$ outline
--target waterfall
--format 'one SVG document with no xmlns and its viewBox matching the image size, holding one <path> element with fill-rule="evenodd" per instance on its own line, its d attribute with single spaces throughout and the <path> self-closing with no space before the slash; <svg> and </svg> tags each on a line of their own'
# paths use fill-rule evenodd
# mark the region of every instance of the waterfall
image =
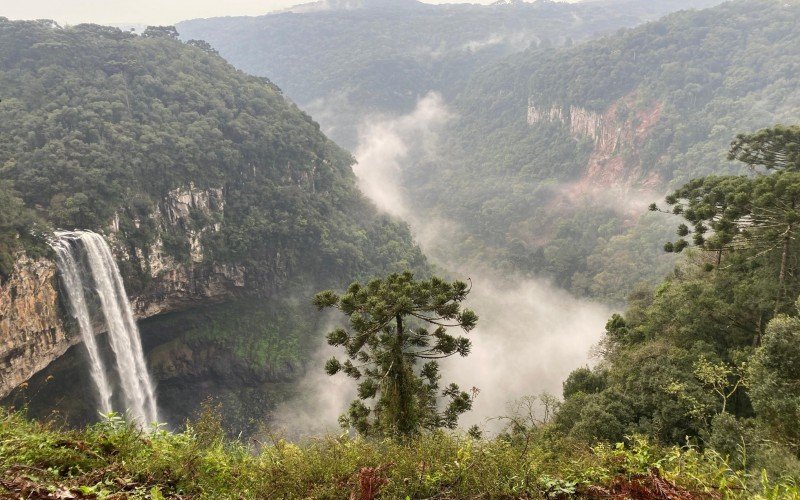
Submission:
<svg viewBox="0 0 800 500">
<path fill-rule="evenodd" d="M 109 343 L 114 356 L 114 363 L 126 410 L 131 418 L 141 425 L 158 421 L 155 393 L 145 362 L 139 332 L 131 309 L 120 273 L 109 247 L 103 237 L 90 231 L 55 232 L 56 238 L 52 245 L 57 255 L 57 263 L 72 314 L 76 319 L 89 356 L 91 375 L 99 395 L 100 410 L 105 413 L 112 411 L 112 386 L 106 374 L 106 367 L 95 337 L 96 333 L 90 313 L 89 303 L 93 299 L 99 302 Z"/>
<path fill-rule="evenodd" d="M 90 372 L 99 394 L 100 410 L 105 414 L 110 413 L 112 409 L 111 399 L 112 395 L 111 385 L 106 375 L 104 366 L 93 330 L 89 311 L 84 292 L 84 285 L 79 266 L 72 253 L 69 243 L 59 239 L 53 246 L 56 253 L 57 263 L 72 314 L 77 320 L 90 360 Z"/>
</svg>

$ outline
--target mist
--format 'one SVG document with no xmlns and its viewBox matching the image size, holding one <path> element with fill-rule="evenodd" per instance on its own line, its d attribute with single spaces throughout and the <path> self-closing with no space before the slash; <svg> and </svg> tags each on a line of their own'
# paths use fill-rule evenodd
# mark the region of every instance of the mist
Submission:
<svg viewBox="0 0 800 500">
<path fill-rule="evenodd" d="M 311 436 L 318 436 L 334 433 L 339 430 L 338 419 L 346 410 L 350 403 L 356 396 L 356 387 L 353 380 L 343 375 L 330 377 L 323 368 L 325 361 L 342 353 L 324 343 L 325 334 L 334 328 L 332 321 L 325 328 L 316 333 L 322 344 L 309 360 L 305 374 L 296 387 L 295 396 L 288 401 L 278 405 L 270 417 L 269 429 L 281 436 L 296 439 Z"/>
<path fill-rule="evenodd" d="M 479 389 L 472 410 L 460 417 L 461 428 L 476 425 L 491 433 L 500 429 L 503 423 L 496 418 L 507 414 L 509 405 L 523 397 L 547 392 L 560 397 L 563 381 L 573 369 L 591 364 L 590 350 L 600 340 L 611 309 L 605 305 L 579 299 L 541 279 L 513 279 L 486 265 L 479 269 L 471 265 L 467 267 L 447 256 L 446 245 L 459 230 L 458 222 L 416 211 L 403 187 L 404 171 L 415 159 L 435 154 L 439 131 L 455 117 L 439 94 L 430 93 L 420 98 L 413 112 L 399 116 L 374 115 L 363 119 L 358 128 L 358 145 L 354 150 L 358 163 L 354 167 L 360 189 L 380 210 L 403 219 L 410 224 L 415 239 L 433 262 L 452 276 L 471 281 L 472 289 L 466 304 L 479 315 L 478 327 L 468 334 L 473 343 L 473 350 L 467 358 L 453 357 L 442 361 L 443 383 L 457 382 L 463 390 Z M 343 376 L 328 377 L 322 369 L 323 362 L 336 353 L 330 347 L 322 346 L 309 364 L 309 372 L 300 383 L 298 398 L 280 406 L 274 415 L 275 425 L 295 435 L 308 435 L 336 429 L 338 416 L 343 413 L 355 395 L 355 382 Z M 336 116 L 334 112 L 324 113 L 322 102 L 317 102 L 319 117 Z M 323 344 L 324 331 L 318 335 Z"/>
<path fill-rule="evenodd" d="M 524 396 L 548 392 L 560 396 L 562 383 L 571 370 L 590 363 L 589 350 L 599 341 L 611 311 L 607 306 L 578 299 L 542 280 L 509 279 L 490 267 L 466 269 L 443 252 L 444 244 L 459 228 L 457 222 L 417 212 L 402 188 L 403 170 L 413 158 L 432 154 L 442 126 L 455 117 L 438 94 L 432 93 L 421 98 L 412 113 L 394 118 L 371 117 L 361 124 L 356 158 L 359 163 L 354 169 L 359 181 L 359 188 L 382 210 L 405 219 L 410 225 L 417 241 L 436 264 L 462 279 L 470 279 L 473 287 L 467 305 L 479 314 L 478 327 L 469 334 L 473 342 L 473 350 L 467 358 L 451 358 L 443 363 L 444 381 L 456 381 L 465 391 L 474 387 L 480 390 L 472 411 L 461 417 L 462 428 L 474 424 L 494 431 L 500 423 L 491 419 L 504 414 L 509 403 Z"/>
<path fill-rule="evenodd" d="M 438 93 L 430 93 L 418 101 L 416 108 L 411 113 L 396 118 L 378 117 L 371 117 L 364 120 L 359 128 L 359 144 L 355 152 L 357 163 L 353 168 L 358 180 L 359 189 L 383 211 L 407 220 L 416 228 L 424 226 L 423 222 L 417 220 L 421 214 L 414 212 L 409 206 L 403 183 L 403 169 L 413 151 L 417 157 L 420 153 L 432 153 L 435 147 L 439 130 L 451 117 Z"/>
</svg>

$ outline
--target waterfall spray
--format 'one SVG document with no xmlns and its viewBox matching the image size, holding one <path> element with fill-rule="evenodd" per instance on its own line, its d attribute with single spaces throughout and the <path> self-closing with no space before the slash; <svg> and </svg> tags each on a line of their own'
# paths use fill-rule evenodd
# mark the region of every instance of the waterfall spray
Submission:
<svg viewBox="0 0 800 500">
<path fill-rule="evenodd" d="M 56 252 L 58 266 L 71 311 L 76 318 L 89 355 L 90 371 L 99 395 L 101 411 L 105 413 L 112 411 L 112 387 L 106 375 L 106 367 L 95 338 L 97 332 L 92 324 L 88 303 L 89 296 L 96 296 L 99 300 L 110 345 L 114 355 L 114 362 L 128 415 L 141 425 L 158 421 L 155 393 L 145 362 L 138 328 L 133 315 L 119 270 L 108 245 L 102 236 L 89 231 L 71 231 L 67 232 L 56 232 L 53 247 Z"/>
</svg>

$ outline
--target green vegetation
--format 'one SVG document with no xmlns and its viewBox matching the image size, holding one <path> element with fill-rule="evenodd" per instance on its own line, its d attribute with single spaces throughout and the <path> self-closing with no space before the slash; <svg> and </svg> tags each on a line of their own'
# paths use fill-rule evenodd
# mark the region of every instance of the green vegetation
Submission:
<svg viewBox="0 0 800 500">
<path fill-rule="evenodd" d="M 800 122 L 796 69 L 800 43 L 800 5 L 776 0 L 739 0 L 704 10 L 675 13 L 661 20 L 598 40 L 557 49 L 532 49 L 478 70 L 453 105 L 454 119 L 445 133 L 439 152 L 410 169 L 405 182 L 418 207 L 463 224 L 464 260 L 504 262 L 515 273 L 547 275 L 572 292 L 620 303 L 640 280 L 654 286 L 675 260 L 659 251 L 669 232 L 668 221 L 652 217 L 637 221 L 643 207 L 659 193 L 710 174 L 744 173 L 741 165 L 726 160 L 727 145 L 736 134 L 777 124 Z M 593 174 L 588 167 L 596 144 L 588 135 L 571 131 L 569 124 L 547 118 L 531 125 L 526 121 L 529 101 L 545 116 L 555 106 L 569 120 L 572 107 L 602 115 L 608 131 L 641 130 L 622 140 Z M 636 271 L 612 278 L 608 266 Z M 611 186 L 621 186 L 616 194 Z"/>
<path fill-rule="evenodd" d="M 207 306 L 200 310 L 190 310 L 161 316 L 146 323 L 144 329 L 155 336 L 163 332 L 175 333 L 175 339 L 166 344 L 159 345 L 151 355 L 151 361 L 157 365 L 160 358 L 172 355 L 171 351 L 181 345 L 197 345 L 214 346 L 231 352 L 242 365 L 255 371 L 271 372 L 282 366 L 301 366 L 307 354 L 317 345 L 315 331 L 317 322 L 312 307 L 289 300 L 268 301 L 256 298 L 246 298 L 218 305 Z"/>
<path fill-rule="evenodd" d="M 206 40 L 235 66 L 251 74 L 269 77 L 305 109 L 316 109 L 313 113 L 323 115 L 337 142 L 350 148 L 356 147 L 358 125 L 364 117 L 381 113 L 407 112 L 413 108 L 418 98 L 434 90 L 450 98 L 462 90 L 476 69 L 510 54 L 538 44 L 551 47 L 577 41 L 649 20 L 678 9 L 714 5 L 718 0 L 685 1 L 637 0 L 602 5 L 532 2 L 492 6 L 464 5 L 432 5 L 415 2 L 386 2 L 367 0 L 362 8 L 337 8 L 337 2 L 329 2 L 331 8 L 315 12 L 277 13 L 256 17 L 226 17 L 185 21 L 176 26 L 183 37 Z"/>
<path fill-rule="evenodd" d="M 182 261 L 189 260 L 186 232 L 221 223 L 219 231 L 203 231 L 204 266 L 233 261 L 247 266 L 253 281 L 265 287 L 300 273 L 324 286 L 349 278 L 424 266 L 424 260 L 403 224 L 379 215 L 355 189 L 351 156 L 328 140 L 310 118 L 285 100 L 279 89 L 266 79 L 247 76 L 197 44 L 182 44 L 168 27 L 154 27 L 141 37 L 112 28 L 92 25 L 58 28 L 47 22 L 14 22 L 0 18 L 0 86 L 4 91 L 0 105 L 0 171 L 29 209 L 55 227 L 105 229 L 118 215 L 122 246 L 133 256 L 139 250 L 144 260 L 131 259 L 126 281 L 134 292 L 147 285 L 147 260 L 153 243 L 160 238 L 166 250 Z M 196 220 L 195 227 L 161 223 L 151 216 L 172 190 L 223 188 L 225 208 L 216 220 Z M 29 225 L 21 214 L 11 222 L 27 235 Z M 7 261 L 10 255 L 4 251 L 0 260 Z"/>
<path fill-rule="evenodd" d="M 694 250 L 655 291 L 643 289 L 631 295 L 627 313 L 610 318 L 601 347 L 603 362 L 591 371 L 585 369 L 574 372 L 564 386 L 565 401 L 556 417 L 556 426 L 567 435 L 584 440 L 616 440 L 638 432 L 665 444 L 694 441 L 716 449 L 742 468 L 767 470 L 769 474 L 800 479 L 798 436 L 794 429 L 800 401 L 797 335 L 800 275 L 795 256 L 800 249 L 794 234 L 800 211 L 796 198 L 800 188 L 796 162 L 765 163 L 763 154 L 742 155 L 752 168 L 767 164 L 772 173 L 749 176 L 715 176 L 694 180 L 666 197 L 667 204 L 694 227 L 692 239 L 698 250 Z M 743 144 L 764 144 L 760 138 L 793 132 L 797 129 L 779 127 L 736 138 L 730 153 L 737 158 Z M 666 245 L 667 251 L 679 251 L 690 246 L 684 238 L 691 232 L 687 224 L 679 224 L 677 232 L 681 239 Z M 790 158 L 796 147 L 794 141 L 782 141 L 782 146 L 770 145 L 775 158 Z"/>
<path fill-rule="evenodd" d="M 26 207 L 8 181 L 0 180 L 0 284 L 10 274 L 13 268 L 16 254 L 28 248 L 28 253 L 33 257 L 48 253 L 48 250 L 43 239 L 47 226 L 39 220 L 34 212 Z"/>
<path fill-rule="evenodd" d="M 63 431 L 49 425 L 27 421 L 19 414 L 0 411 L 0 493 L 17 496 L 70 495 L 74 498 L 108 498 L 114 495 L 151 499 L 180 497 L 223 498 L 469 498 L 484 496 L 510 498 L 564 498 L 576 495 L 602 498 L 614 495 L 641 498 L 663 498 L 657 494 L 678 498 L 712 497 L 773 499 L 798 497 L 797 486 L 766 476 L 736 472 L 719 454 L 692 447 L 659 447 L 637 437 L 624 444 L 591 446 L 571 440 L 548 437 L 545 427 L 485 441 L 441 433 L 425 434 L 405 442 L 328 437 L 294 445 L 276 437 L 257 443 L 256 450 L 225 440 L 218 423 L 218 409 L 209 406 L 204 414 L 180 433 L 142 432 L 116 417 L 79 431 Z"/>
<path fill-rule="evenodd" d="M 0 282 L 9 273 L 21 250 L 32 258 L 48 254 L 45 239 L 53 228 L 92 229 L 110 235 L 129 293 L 152 301 L 170 300 L 170 261 L 185 265 L 183 290 L 198 290 L 193 299 L 175 307 L 192 307 L 173 328 L 185 334 L 156 352 L 160 362 L 170 355 L 181 361 L 188 352 L 196 357 L 212 348 L 228 363 L 215 372 L 214 384 L 281 379 L 286 386 L 300 375 L 316 344 L 310 342 L 316 325 L 297 303 L 302 301 L 307 310 L 314 291 L 349 281 L 409 270 L 426 273 L 427 263 L 404 222 L 380 214 L 356 189 L 351 156 L 326 138 L 312 119 L 288 101 L 270 80 L 244 75 L 199 41 L 182 44 L 173 27 L 152 27 L 140 37 L 111 27 L 83 25 L 61 28 L 48 21 L 19 22 L 0 19 Z M 257 389 L 236 396 L 247 410 L 237 411 L 231 429 L 246 430 L 290 389 Z M 233 268 L 243 285 L 230 291 L 232 303 L 201 312 L 206 279 Z M 186 376 L 164 385 L 179 417 L 200 402 L 206 379 Z M 50 401 L 69 400 L 67 406 L 85 396 L 61 390 Z M 186 196 L 209 200 L 206 206 L 186 206 Z M 260 304 L 259 313 L 242 314 L 248 304 Z M 190 256 L 193 236 L 203 253 Z M 167 266 L 160 276 L 151 266 Z M 194 365 L 195 374 L 208 374 Z"/>
<path fill-rule="evenodd" d="M 359 379 L 358 396 L 343 422 L 362 435 L 327 436 L 290 444 L 262 426 L 247 443 L 226 439 L 232 411 L 211 404 L 181 432 L 141 431 L 115 414 L 77 431 L 30 420 L 15 410 L 0 410 L 0 495 L 41 497 L 372 498 L 469 497 L 800 498 L 800 279 L 798 127 L 775 127 L 735 137 L 725 164 L 717 141 L 766 120 L 795 119 L 794 91 L 800 7 L 766 0 L 748 0 L 697 13 L 685 13 L 581 47 L 531 51 L 481 73 L 459 100 L 463 116 L 443 146 L 453 152 L 442 169 L 426 169 L 412 185 L 426 207 L 446 207 L 469 224 L 464 256 L 507 260 L 511 269 L 546 270 L 571 289 L 612 298 L 631 288 L 655 257 L 634 255 L 659 238 L 664 226 L 677 225 L 678 239 L 663 247 L 678 264 L 661 284 L 634 287 L 625 313 L 608 319 L 596 367 L 576 369 L 563 384 L 563 403 L 548 395 L 525 399 L 500 419 L 508 425 L 492 439 L 446 432 L 471 405 L 471 397 L 452 384 L 443 391 L 450 404 L 439 402 L 439 365 L 415 360 L 468 354 L 469 340 L 449 334 L 446 327 L 474 328 L 478 316 L 460 306 L 469 291 L 466 283 L 414 279 L 411 270 L 427 271 L 405 225 L 376 214 L 354 189 L 349 156 L 334 145 L 269 82 L 237 73 L 201 42 L 182 44 L 171 27 L 152 27 L 141 38 L 96 25 L 62 29 L 44 23 L 0 22 L 0 83 L 9 87 L 0 105 L 0 170 L 14 184 L 0 183 L 0 270 L 20 248 L 35 253 L 41 227 L 66 224 L 102 228 L 119 214 L 122 245 L 144 251 L 159 238 L 175 257 L 187 259 L 186 233 L 220 225 L 202 234 L 207 264 L 244 264 L 253 289 L 274 302 L 258 311 L 263 296 L 216 306 L 155 349 L 156 370 L 200 379 L 207 369 L 252 381 L 252 372 L 299 363 L 309 351 L 313 321 L 290 295 L 358 278 L 343 294 L 321 292 L 313 305 L 341 310 L 350 324 L 328 334 L 329 344 L 344 348 L 348 359 L 327 361 L 326 370 Z M 638 126 L 643 109 L 660 115 L 639 144 L 617 153 L 644 178 L 652 174 L 676 188 L 665 200 L 669 209 L 628 223 L 611 202 L 597 210 L 571 209 L 570 186 L 579 186 L 595 144 L 556 121 L 527 124 L 525 116 L 531 96 L 538 106 L 603 111 L 616 104 L 614 118 Z M 225 190 L 225 211 L 191 213 L 191 221 L 173 228 L 149 216 L 169 192 L 190 185 Z M 263 387 L 238 393 L 262 405 Z M 175 330 L 188 316 L 174 315 L 161 326 Z M 191 343 L 190 354 L 173 355 Z"/>
<path fill-rule="evenodd" d="M 343 363 L 332 357 L 325 365 L 326 372 L 331 376 L 341 371 L 360 382 L 358 386 L 358 400 L 353 401 L 346 415 L 342 416 L 342 426 L 355 428 L 360 434 L 397 437 L 408 437 L 425 430 L 456 427 L 458 416 L 471 408 L 472 399 L 455 384 L 450 384 L 441 394 L 450 399 L 444 410 L 439 409 L 439 381 L 441 377 L 437 360 L 457 354 L 463 357 L 469 354 L 471 343 L 468 338 L 449 334 L 447 328 L 461 328 L 466 334 L 475 327 L 478 317 L 471 309 L 460 309 L 470 290 L 464 282 L 447 283 L 436 276 L 424 281 L 415 281 L 410 271 L 369 281 L 365 286 L 355 281 L 341 297 L 330 290 L 315 295 L 314 302 L 319 309 L 336 308 L 349 318 L 351 331 L 338 328 L 327 335 L 329 345 L 344 347 L 348 359 Z M 368 408 L 362 401 L 377 398 L 373 408 Z M 424 366 L 415 374 L 415 363 L 426 360 Z"/>
</svg>

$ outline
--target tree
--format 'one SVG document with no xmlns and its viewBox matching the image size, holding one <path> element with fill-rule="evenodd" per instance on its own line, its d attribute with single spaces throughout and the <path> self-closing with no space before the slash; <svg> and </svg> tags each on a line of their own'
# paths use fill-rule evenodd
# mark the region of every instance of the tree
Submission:
<svg viewBox="0 0 800 500">
<path fill-rule="evenodd" d="M 37 235 L 35 229 L 38 221 L 33 211 L 25 207 L 24 203 L 13 188 L 13 184 L 5 180 L 0 180 L 0 284 L 10 274 L 13 268 L 17 251 L 24 247 L 23 242 L 28 243 L 29 248 L 31 241 L 43 243 L 41 235 Z M 36 256 L 35 248 L 30 248 L 32 256 Z"/>
<path fill-rule="evenodd" d="M 752 179 L 744 176 L 710 176 L 692 180 L 666 197 L 666 204 L 672 207 L 670 212 L 682 216 L 692 227 L 682 223 L 678 226 L 677 233 L 680 238 L 676 241 L 665 244 L 664 249 L 668 252 L 680 252 L 691 244 L 684 238 L 691 234 L 694 245 L 704 250 L 716 252 L 718 266 L 721 261 L 723 251 L 734 248 L 743 229 L 751 225 L 750 216 L 753 210 L 752 203 Z M 659 210 L 655 203 L 649 209 L 653 211 Z"/>
<path fill-rule="evenodd" d="M 798 221 L 798 197 L 796 177 L 790 176 L 784 177 L 710 176 L 693 180 L 666 197 L 667 204 L 673 207 L 671 212 L 682 216 L 693 225 L 693 231 L 685 224 L 679 225 L 677 233 L 682 239 L 666 244 L 664 248 L 669 252 L 680 252 L 690 244 L 684 237 L 693 234 L 693 243 L 702 249 L 716 251 L 718 266 L 724 249 L 735 248 L 739 235 L 752 236 L 762 227 L 781 228 L 782 262 L 780 274 L 781 287 L 785 276 L 789 245 Z M 750 134 L 740 134 L 732 141 L 727 159 L 742 161 L 755 171 L 760 165 L 768 170 L 777 170 L 781 173 L 800 171 L 800 126 L 786 127 L 778 125 Z M 655 203 L 650 205 L 650 211 L 659 210 Z M 751 246 L 754 239 L 744 243 Z"/>
<path fill-rule="evenodd" d="M 209 43 L 204 40 L 191 39 L 186 42 L 187 45 L 199 48 L 201 50 L 209 54 L 218 55 L 218 51 L 212 47 Z"/>
<path fill-rule="evenodd" d="M 752 258 L 765 257 L 770 260 L 770 254 L 776 253 L 780 256 L 777 266 L 778 282 L 774 302 L 774 314 L 786 305 L 787 280 L 790 276 L 793 246 L 800 218 L 800 126 L 788 127 L 777 126 L 749 135 L 739 134 L 730 145 L 729 158 L 743 161 L 753 170 L 760 166 L 777 171 L 771 175 L 743 176 L 712 176 L 693 180 L 666 197 L 666 203 L 672 207 L 671 212 L 683 216 L 693 227 L 680 223 L 677 232 L 680 239 L 665 244 L 664 249 L 668 252 L 680 252 L 690 244 L 685 238 L 691 233 L 694 245 L 702 249 L 716 252 L 716 267 L 720 266 L 724 251 L 741 249 Z M 650 210 L 659 210 L 655 203 L 650 205 Z"/>
<path fill-rule="evenodd" d="M 683 216 L 694 228 L 680 223 L 677 233 L 681 238 L 664 246 L 667 252 L 680 252 L 690 244 L 683 238 L 693 233 L 693 244 L 704 250 L 716 252 L 716 266 L 720 265 L 723 252 L 737 250 L 750 259 L 764 258 L 771 265 L 777 268 L 777 292 L 774 296 L 774 312 L 785 306 L 787 278 L 791 277 L 789 266 L 793 256 L 793 245 L 800 220 L 800 172 L 780 171 L 772 174 L 753 177 L 739 176 L 710 177 L 694 180 L 677 190 L 666 198 L 667 204 L 673 206 L 672 212 Z M 651 210 L 658 209 L 652 204 Z"/>
<path fill-rule="evenodd" d="M 758 417 L 775 437 L 793 447 L 796 453 L 800 450 L 800 428 L 797 424 L 800 419 L 800 318 L 780 315 L 769 323 L 763 342 L 754 355 L 750 364 L 749 377 L 749 395 Z"/>
<path fill-rule="evenodd" d="M 753 134 L 739 134 L 732 143 L 728 156 L 729 160 L 738 160 L 747 164 L 752 168 L 762 166 L 768 169 L 791 171 L 800 171 L 800 126 L 795 125 L 788 127 L 777 125 L 771 128 L 762 129 Z"/>
<path fill-rule="evenodd" d="M 142 35 L 143 38 L 160 38 L 177 39 L 179 38 L 179 34 L 175 26 L 147 26 Z"/>
<path fill-rule="evenodd" d="M 448 328 L 455 327 L 467 332 L 475 327 L 478 317 L 472 310 L 460 308 L 470 290 L 465 282 L 457 281 L 448 283 L 437 277 L 416 281 L 410 271 L 373 280 L 364 285 L 354 281 L 341 297 L 330 290 L 318 293 L 313 300 L 318 309 L 336 308 L 348 317 L 349 329 L 337 328 L 327 335 L 329 345 L 344 347 L 347 358 L 343 363 L 334 357 L 324 365 L 328 374 L 333 375 L 341 371 L 359 381 L 358 396 L 342 419 L 343 425 L 351 426 L 364 435 L 410 436 L 423 429 L 454 428 L 459 415 L 471 408 L 472 398 L 455 384 L 448 385 L 441 394 L 450 401 L 440 412 L 438 397 L 440 374 L 437 360 L 454 355 L 467 356 L 472 344 L 466 337 L 449 335 Z M 372 408 L 367 407 L 362 401 L 377 399 Z M 419 371 L 415 370 L 415 363 L 427 359 Z"/>
</svg>

